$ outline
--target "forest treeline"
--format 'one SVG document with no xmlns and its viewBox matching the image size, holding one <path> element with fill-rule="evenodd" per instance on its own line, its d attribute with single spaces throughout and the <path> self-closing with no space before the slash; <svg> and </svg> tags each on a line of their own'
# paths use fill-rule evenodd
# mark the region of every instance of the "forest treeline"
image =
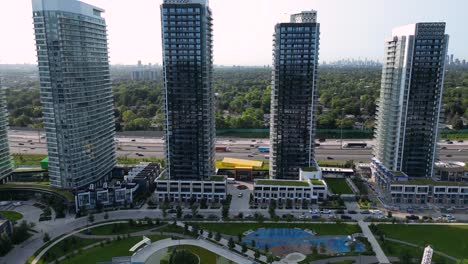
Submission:
<svg viewBox="0 0 468 264">
<path fill-rule="evenodd" d="M 373 129 L 376 111 L 376 103 L 379 97 L 380 89 L 381 69 L 377 67 L 369 68 L 332 68 L 320 67 L 317 85 L 319 98 L 317 124 L 317 128 L 326 129 L 342 128 L 347 129 L 359 128 Z M 215 68 L 213 84 L 216 100 L 216 125 L 218 129 L 239 128 L 268 128 L 269 124 L 271 81 L 271 68 L 227 67 Z M 163 82 L 159 81 L 117 81 L 113 83 L 115 105 L 116 127 L 118 131 L 161 129 L 163 120 Z M 445 74 L 444 103 L 445 123 L 456 129 L 463 129 L 463 118 L 468 119 L 468 69 L 449 68 Z M 23 87 L 11 87 L 6 91 L 7 107 L 10 115 L 9 120 L 11 126 L 42 127 L 40 96 L 38 85 L 33 88 Z"/>
</svg>

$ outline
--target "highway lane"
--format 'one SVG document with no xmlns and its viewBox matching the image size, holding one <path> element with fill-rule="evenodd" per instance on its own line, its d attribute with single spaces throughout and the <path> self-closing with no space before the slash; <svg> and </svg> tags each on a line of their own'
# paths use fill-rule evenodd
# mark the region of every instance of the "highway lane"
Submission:
<svg viewBox="0 0 468 264">
<path fill-rule="evenodd" d="M 164 140 L 160 137 L 138 137 L 118 136 L 116 138 L 117 156 L 138 157 L 137 153 L 142 154 L 142 157 L 157 157 L 162 158 L 164 155 Z M 266 159 L 267 153 L 260 153 L 257 148 L 260 146 L 269 146 L 269 139 L 264 139 L 217 138 L 217 145 L 229 147 L 230 152 L 216 152 L 216 158 L 220 159 L 224 157 L 228 157 L 254 159 Z M 316 147 L 316 160 L 351 160 L 367 162 L 372 158 L 372 148 L 341 148 L 341 140 L 327 140 L 324 142 L 320 142 L 320 146 Z M 46 154 L 47 152 L 44 138 L 39 141 L 39 134 L 35 131 L 19 131 L 9 131 L 10 148 L 12 153 L 39 154 Z M 463 143 L 455 142 L 449 145 L 445 142 L 440 142 L 439 151 L 439 159 L 444 160 L 468 161 L 468 141 Z M 375 145 L 375 140 L 361 140 L 344 140 L 343 143 L 352 142 L 364 142 L 370 145 Z"/>
</svg>

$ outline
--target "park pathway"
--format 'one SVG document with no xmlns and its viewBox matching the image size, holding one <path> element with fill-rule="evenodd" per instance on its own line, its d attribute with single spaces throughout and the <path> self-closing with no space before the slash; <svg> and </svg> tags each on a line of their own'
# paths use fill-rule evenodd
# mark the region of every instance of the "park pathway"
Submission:
<svg viewBox="0 0 468 264">
<path fill-rule="evenodd" d="M 360 220 L 358 223 L 364 235 L 368 240 L 372 246 L 373 250 L 376 254 L 377 260 L 378 258 L 379 263 L 385 263 L 383 264 L 390 263 L 390 262 L 377 241 L 373 234 L 369 228 L 369 223 L 363 222 L 365 221 Z"/>
<path fill-rule="evenodd" d="M 249 259 L 229 250 L 215 244 L 202 239 L 189 239 L 173 240 L 169 238 L 169 239 L 160 240 L 142 249 L 136 254 L 132 258 L 132 262 L 139 263 L 144 263 L 156 252 L 162 249 L 169 247 L 183 245 L 190 245 L 200 247 L 206 249 L 231 261 L 235 263 L 244 264 L 249 264 L 253 261 Z"/>
</svg>

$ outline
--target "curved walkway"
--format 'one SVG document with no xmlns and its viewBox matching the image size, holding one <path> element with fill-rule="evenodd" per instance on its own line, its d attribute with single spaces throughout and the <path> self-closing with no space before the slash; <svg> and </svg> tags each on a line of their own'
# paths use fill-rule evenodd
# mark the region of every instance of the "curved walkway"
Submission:
<svg viewBox="0 0 468 264">
<path fill-rule="evenodd" d="M 182 245 L 190 245 L 200 247 L 206 249 L 231 261 L 235 263 L 244 264 L 248 264 L 252 263 L 252 261 L 231 251 L 218 246 L 210 242 L 204 240 L 198 239 L 184 239 L 180 240 L 164 239 L 153 243 L 149 246 L 142 249 L 133 256 L 132 257 L 131 261 L 137 263 L 144 263 L 148 260 L 151 255 L 160 250 L 168 247 Z"/>
<path fill-rule="evenodd" d="M 115 222 L 110 222 L 98 224 L 79 229 L 65 235 L 54 241 L 40 252 L 32 261 L 31 264 L 37 264 L 41 257 L 51 248 L 63 240 L 71 236 L 86 230 L 89 228 L 90 228 L 107 225 L 118 223 L 128 223 L 128 221 L 113 221 Z"/>
</svg>

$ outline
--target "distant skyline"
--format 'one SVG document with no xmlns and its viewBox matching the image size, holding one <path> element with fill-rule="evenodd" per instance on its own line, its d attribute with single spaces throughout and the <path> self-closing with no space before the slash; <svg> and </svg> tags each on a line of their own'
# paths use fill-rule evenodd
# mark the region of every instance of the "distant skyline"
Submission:
<svg viewBox="0 0 468 264">
<path fill-rule="evenodd" d="M 348 58 L 377 60 L 382 61 L 384 53 L 384 40 L 391 35 L 392 28 L 418 22 L 447 22 L 446 32 L 450 35 L 448 54 L 455 54 L 455 58 L 468 59 L 468 35 L 465 28 L 468 23 L 468 16 L 464 15 L 468 7 L 468 1 L 454 0 L 390 0 L 239 0 L 235 1 L 211 0 L 209 5 L 213 11 L 214 25 L 214 63 L 218 65 L 270 65 L 272 61 L 272 36 L 275 24 L 289 19 L 290 14 L 313 9 L 318 11 L 318 21 L 321 25 L 320 53 L 319 58 L 320 63 Z M 86 0 L 82 1 L 106 9 L 104 15 L 108 24 L 110 60 L 111 64 L 136 64 L 139 59 L 144 63 L 162 63 L 160 8 L 161 0 Z M 32 17 L 31 0 L 15 0 L 13 1 L 0 1 L 0 34 L 3 38 L 0 42 L 0 64 L 36 63 L 36 58 Z"/>
</svg>

